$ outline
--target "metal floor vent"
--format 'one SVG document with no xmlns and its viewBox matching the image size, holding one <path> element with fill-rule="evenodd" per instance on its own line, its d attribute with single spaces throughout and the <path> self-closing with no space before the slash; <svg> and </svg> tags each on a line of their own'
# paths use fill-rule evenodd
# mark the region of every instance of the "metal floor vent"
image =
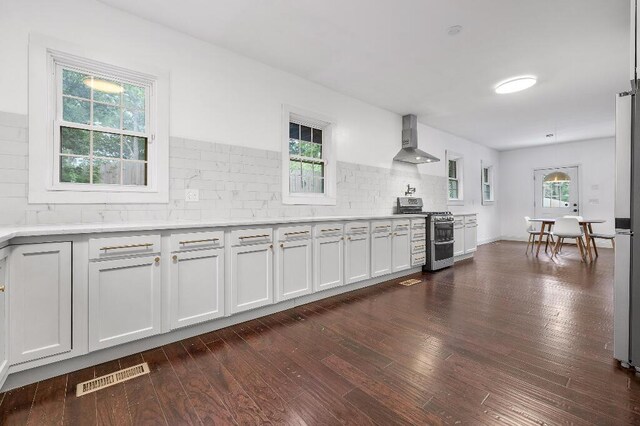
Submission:
<svg viewBox="0 0 640 426">
<path fill-rule="evenodd" d="M 415 279 L 410 279 L 403 281 L 399 282 L 400 285 L 407 286 L 411 286 L 422 282 L 421 280 Z"/>
<path fill-rule="evenodd" d="M 125 381 L 149 373 L 149 368 L 147 362 L 141 364 L 117 371 L 113 373 L 106 375 L 84 382 L 78 384 L 76 388 L 76 396 L 79 397 Z"/>
</svg>

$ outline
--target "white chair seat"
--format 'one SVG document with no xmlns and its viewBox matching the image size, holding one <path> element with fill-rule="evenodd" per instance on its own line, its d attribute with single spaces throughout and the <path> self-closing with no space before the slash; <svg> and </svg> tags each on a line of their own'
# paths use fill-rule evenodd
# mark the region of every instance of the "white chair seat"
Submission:
<svg viewBox="0 0 640 426">
<path fill-rule="evenodd" d="M 591 233 L 588 235 L 592 238 L 609 239 L 613 239 L 615 238 L 615 234 L 609 234 L 595 233 Z"/>
<path fill-rule="evenodd" d="M 538 235 L 540 234 L 540 231 L 532 230 L 528 230 L 529 234 Z M 549 235 L 549 232 L 544 230 L 543 235 Z"/>
<path fill-rule="evenodd" d="M 555 237 L 564 238 L 579 238 L 583 236 L 583 234 L 581 233 L 559 233 L 554 232 L 550 233 Z"/>
</svg>

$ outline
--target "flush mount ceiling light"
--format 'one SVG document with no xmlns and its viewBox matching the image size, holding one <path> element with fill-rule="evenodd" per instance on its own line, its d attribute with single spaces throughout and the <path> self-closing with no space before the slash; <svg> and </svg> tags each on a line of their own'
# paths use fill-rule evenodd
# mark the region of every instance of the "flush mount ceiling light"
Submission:
<svg viewBox="0 0 640 426">
<path fill-rule="evenodd" d="M 83 80 L 83 82 L 85 85 L 97 91 L 108 93 L 122 93 L 124 90 L 122 86 L 116 83 L 109 81 L 91 77 L 88 77 Z"/>
<path fill-rule="evenodd" d="M 455 25 L 450 27 L 447 29 L 447 34 L 451 36 L 453 36 L 457 35 L 462 31 L 463 27 L 459 25 Z"/>
<path fill-rule="evenodd" d="M 518 92 L 529 88 L 536 84 L 537 80 L 535 76 L 521 76 L 506 80 L 496 85 L 495 92 L 499 94 L 506 94 Z"/>
</svg>

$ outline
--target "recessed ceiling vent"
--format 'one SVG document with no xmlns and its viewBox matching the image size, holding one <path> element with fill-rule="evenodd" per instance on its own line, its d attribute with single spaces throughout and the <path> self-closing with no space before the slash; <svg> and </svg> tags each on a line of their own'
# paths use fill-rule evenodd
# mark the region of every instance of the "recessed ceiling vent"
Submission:
<svg viewBox="0 0 640 426">
<path fill-rule="evenodd" d="M 84 382 L 78 384 L 76 388 L 76 396 L 79 397 L 131 379 L 149 373 L 149 368 L 147 362 L 141 364 L 117 371 L 113 373 L 106 375 Z"/>
<path fill-rule="evenodd" d="M 417 115 L 406 115 L 401 119 L 403 120 L 402 137 L 402 148 L 394 158 L 395 161 L 405 162 L 415 164 L 428 163 L 440 161 L 438 158 L 423 151 L 417 148 L 418 144 L 417 135 Z"/>
</svg>

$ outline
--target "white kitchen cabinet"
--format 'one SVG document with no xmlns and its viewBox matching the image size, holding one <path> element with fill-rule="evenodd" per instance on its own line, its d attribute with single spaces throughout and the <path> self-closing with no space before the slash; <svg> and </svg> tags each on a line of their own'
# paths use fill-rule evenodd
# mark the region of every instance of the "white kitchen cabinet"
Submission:
<svg viewBox="0 0 640 426">
<path fill-rule="evenodd" d="M 190 325 L 224 316 L 224 248 L 178 252 L 172 254 L 170 270 L 171 316 L 171 329 Z"/>
<path fill-rule="evenodd" d="M 71 292 L 72 288 L 71 267 L 71 242 L 66 242 L 20 245 L 12 249 L 9 268 L 11 287 L 9 294 L 9 334 L 10 364 L 16 364 L 70 351 L 72 330 L 71 317 Z"/>
<path fill-rule="evenodd" d="M 404 228 L 399 228 L 392 234 L 392 251 L 391 255 L 392 261 L 392 272 L 396 272 L 408 269 L 411 267 L 411 250 L 410 231 L 408 227 Z"/>
<path fill-rule="evenodd" d="M 391 254 L 392 250 L 392 234 L 389 232 L 374 232 L 371 236 L 371 276 L 376 277 L 388 274 L 392 272 L 392 258 Z"/>
<path fill-rule="evenodd" d="M 343 285 L 344 283 L 344 237 L 340 235 L 316 238 L 314 245 L 314 290 L 319 291 Z"/>
<path fill-rule="evenodd" d="M 2 387 L 7 376 L 9 364 L 9 343 L 8 338 L 9 334 L 8 299 L 9 284 L 8 263 L 9 248 L 0 249 L 0 387 Z"/>
<path fill-rule="evenodd" d="M 161 331 L 161 276 L 160 257 L 153 255 L 91 262 L 89 266 L 89 350 L 94 351 L 157 334 Z"/>
<path fill-rule="evenodd" d="M 237 246 L 231 248 L 230 295 L 230 305 L 231 313 L 238 313 L 273 303 L 273 244 L 269 243 Z M 262 231 L 256 238 L 268 238 L 261 235 L 268 235 Z"/>
<path fill-rule="evenodd" d="M 312 246 L 312 240 L 309 238 L 299 240 L 283 241 L 279 243 L 276 255 L 276 265 L 277 263 L 276 276 L 277 288 L 276 295 L 277 301 L 282 301 L 308 294 L 313 293 L 313 282 L 312 273 L 313 269 Z M 309 231 L 296 231 L 299 232 L 307 232 L 303 235 L 310 235 Z"/>
<path fill-rule="evenodd" d="M 345 283 L 350 284 L 370 278 L 371 271 L 370 264 L 370 239 L 368 233 L 347 235 L 345 242 Z"/>
<path fill-rule="evenodd" d="M 464 253 L 469 254 L 475 252 L 477 249 L 477 220 L 475 215 L 465 216 L 464 243 Z"/>
<path fill-rule="evenodd" d="M 454 223 L 454 257 L 462 255 L 465 253 L 465 230 L 464 217 L 460 216 L 456 216 Z"/>
</svg>

